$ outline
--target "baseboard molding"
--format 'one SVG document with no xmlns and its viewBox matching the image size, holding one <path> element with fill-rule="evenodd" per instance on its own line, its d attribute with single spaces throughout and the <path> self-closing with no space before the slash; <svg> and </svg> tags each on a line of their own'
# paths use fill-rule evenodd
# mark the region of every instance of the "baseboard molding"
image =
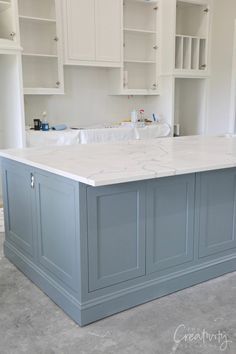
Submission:
<svg viewBox="0 0 236 354">
<path fill-rule="evenodd" d="M 170 278 L 155 279 L 149 282 L 143 283 L 137 286 L 122 290 L 103 297 L 99 297 L 95 300 L 87 301 L 81 304 L 78 300 L 58 284 L 49 276 L 6 241 L 4 242 L 4 252 L 6 257 L 42 290 L 47 295 L 60 307 L 76 322 L 81 326 L 83 326 L 103 318 L 128 309 L 144 303 L 192 286 L 209 280 L 231 272 L 236 271 L 236 255 L 223 258 L 217 263 L 207 264 L 203 267 L 196 269 L 192 268 L 192 271 L 186 270 L 186 273 L 182 272 Z"/>
</svg>

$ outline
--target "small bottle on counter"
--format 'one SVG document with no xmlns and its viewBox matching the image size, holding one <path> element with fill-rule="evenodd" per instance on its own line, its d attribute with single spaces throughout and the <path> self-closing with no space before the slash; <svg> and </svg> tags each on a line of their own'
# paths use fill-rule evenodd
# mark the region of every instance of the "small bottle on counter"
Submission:
<svg viewBox="0 0 236 354">
<path fill-rule="evenodd" d="M 47 112 L 43 112 L 42 117 L 43 117 L 41 125 L 42 129 L 42 131 L 49 131 L 49 123 L 47 121 Z"/>
<path fill-rule="evenodd" d="M 134 125 L 135 124 L 138 122 L 138 115 L 136 110 L 133 110 L 131 113 L 131 121 Z"/>
</svg>

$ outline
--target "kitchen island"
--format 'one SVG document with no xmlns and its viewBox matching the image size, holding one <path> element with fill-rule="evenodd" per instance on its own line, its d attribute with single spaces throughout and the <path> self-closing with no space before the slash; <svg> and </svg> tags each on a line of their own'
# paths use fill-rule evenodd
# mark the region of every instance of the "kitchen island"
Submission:
<svg viewBox="0 0 236 354">
<path fill-rule="evenodd" d="M 6 235 L 4 250 L 6 257 L 37 285 L 56 303 L 78 323 L 82 326 L 115 313 L 232 271 L 236 271 L 236 137 L 184 137 L 106 144 L 82 145 L 1 151 Z"/>
</svg>

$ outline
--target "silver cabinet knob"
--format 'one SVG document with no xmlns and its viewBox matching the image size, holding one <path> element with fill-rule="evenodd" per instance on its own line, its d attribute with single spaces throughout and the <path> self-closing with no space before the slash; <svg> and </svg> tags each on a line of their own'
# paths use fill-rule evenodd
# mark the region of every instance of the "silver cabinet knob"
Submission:
<svg viewBox="0 0 236 354">
<path fill-rule="evenodd" d="M 157 44 L 156 46 L 155 44 L 153 47 L 154 50 L 157 50 L 158 48 Z"/>
<path fill-rule="evenodd" d="M 59 40 L 59 39 L 56 35 L 54 38 L 54 41 L 58 42 Z"/>
<path fill-rule="evenodd" d="M 13 40 L 15 38 L 16 34 L 15 32 L 11 32 L 10 35 L 11 39 Z"/>
<path fill-rule="evenodd" d="M 61 83 L 59 82 L 61 81 L 57 81 L 56 84 L 57 87 L 59 87 Z"/>
</svg>

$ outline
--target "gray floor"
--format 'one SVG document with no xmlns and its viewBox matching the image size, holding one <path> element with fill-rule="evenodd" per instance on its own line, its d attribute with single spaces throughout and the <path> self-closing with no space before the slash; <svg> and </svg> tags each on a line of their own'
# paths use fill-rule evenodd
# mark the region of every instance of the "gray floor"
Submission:
<svg viewBox="0 0 236 354">
<path fill-rule="evenodd" d="M 4 257 L 2 253 L 3 234 L 0 234 L 0 354 L 19 354 L 23 353 L 36 354 L 40 353 L 49 354 L 98 354 L 103 353 L 110 354 L 114 353 L 121 354 L 175 354 L 198 354 L 205 353 L 210 354 L 225 353 L 236 354 L 236 273 L 231 274 L 143 305 L 103 320 L 82 329 L 78 326 L 12 265 Z M 218 336 L 210 338 L 214 334 Z M 188 333 L 189 337 L 183 336 Z M 191 332 L 195 337 L 191 337 Z"/>
</svg>

